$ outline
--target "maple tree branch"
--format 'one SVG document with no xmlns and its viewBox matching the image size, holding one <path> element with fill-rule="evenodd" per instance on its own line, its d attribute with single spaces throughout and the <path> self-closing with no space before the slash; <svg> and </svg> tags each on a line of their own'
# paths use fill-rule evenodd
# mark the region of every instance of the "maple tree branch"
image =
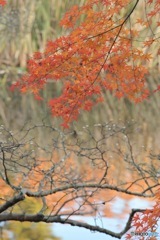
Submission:
<svg viewBox="0 0 160 240">
<path fill-rule="evenodd" d="M 132 209 L 130 215 L 129 213 L 129 217 L 126 224 L 125 228 L 121 231 L 120 236 L 121 234 L 121 237 L 129 230 L 131 229 L 131 225 L 132 221 L 133 218 L 135 213 L 140 212 L 142 213 L 146 210 L 144 209 Z"/>
<path fill-rule="evenodd" d="M 62 192 L 66 190 L 74 189 L 76 190 L 88 188 L 92 189 L 96 188 L 101 189 L 108 189 L 119 192 L 129 194 L 127 195 L 132 195 L 142 197 L 146 197 L 146 198 L 155 196 L 153 195 L 155 194 L 145 194 L 137 192 L 131 191 L 121 188 L 107 184 L 87 183 L 81 183 L 83 184 L 78 184 L 72 185 L 74 184 L 69 184 L 64 186 L 55 188 L 51 190 L 46 191 L 42 191 L 34 192 L 28 190 L 26 191 L 26 195 L 29 197 L 41 197 L 46 196 L 57 193 L 58 192 Z"/>
<path fill-rule="evenodd" d="M 142 194 L 148 191 L 153 189 L 154 188 L 158 188 L 156 187 L 160 186 L 160 184 L 158 183 L 155 184 L 151 186 L 150 186 L 143 191 Z M 152 192 L 153 192 L 153 191 L 152 190 Z"/>
<path fill-rule="evenodd" d="M 33 222 L 37 222 L 54 223 L 69 224 L 69 225 L 77 227 L 81 227 L 89 230 L 94 231 L 100 232 L 117 238 L 121 238 L 121 235 L 97 226 L 95 226 L 85 223 L 74 220 L 69 219 L 61 218 L 61 216 L 45 216 L 42 214 L 28 215 L 30 214 L 16 214 L 8 213 L 10 214 L 6 214 L 0 215 L 0 221 L 11 221 L 11 220 L 23 222 L 26 221 Z"/>
<path fill-rule="evenodd" d="M 19 214 L 9 213 L 1 214 L 0 217 L 0 221 L 11 221 L 11 220 L 23 222 L 27 221 L 32 222 L 36 222 L 55 223 L 68 224 L 72 226 L 85 228 L 91 231 L 94 231 L 106 234 L 119 239 L 131 228 L 131 223 L 135 213 L 139 212 L 143 212 L 146 210 L 142 209 L 132 209 L 125 227 L 122 232 L 116 233 L 114 232 L 102 227 L 92 225 L 82 222 L 74 220 L 63 218 L 62 219 L 61 215 L 53 215 L 33 214 Z"/>
<path fill-rule="evenodd" d="M 130 17 L 131 15 L 134 11 L 139 1 L 140 0 L 137 0 L 135 4 L 130 12 L 127 16 L 122 23 L 110 29 L 96 35 L 86 38 L 86 40 L 90 40 L 89 39 L 97 37 L 107 33 L 118 28 L 119 28 L 118 32 L 113 40 L 113 41 L 108 51 L 109 52 L 107 52 L 102 65 L 101 65 L 99 70 L 95 78 L 90 84 L 89 88 L 90 88 L 94 85 L 98 78 L 108 59 L 115 44 L 119 36 L 124 25 Z M 79 96 L 79 97 L 76 101 L 68 118 L 68 122 L 69 121 L 73 113 L 76 108 L 81 96 Z M 88 85 L 86 89 L 84 89 L 83 96 L 85 97 L 87 96 L 86 93 L 88 90 Z"/>
<path fill-rule="evenodd" d="M 104 67 L 104 66 L 108 59 L 109 55 L 110 55 L 114 45 L 115 45 L 116 42 L 118 38 L 123 27 L 123 26 L 130 17 L 133 12 L 135 9 L 139 1 L 140 0 L 137 0 L 134 6 L 130 12 L 127 16 L 122 23 L 115 27 L 109 30 L 105 31 L 104 32 L 97 35 L 96 36 L 96 37 L 100 35 L 102 35 L 117 28 L 119 28 L 118 32 L 111 45 L 106 57 L 105 58 L 103 63 L 95 79 L 91 85 L 93 85 L 96 81 L 99 75 Z"/>
<path fill-rule="evenodd" d="M 10 180 L 8 175 L 8 171 L 6 165 L 6 160 L 7 160 L 5 156 L 5 153 L 10 152 L 11 152 L 12 155 L 12 149 L 15 148 L 19 148 L 20 146 L 20 144 L 16 144 L 14 145 L 13 145 L 5 147 L 1 147 L 2 157 L 2 163 L 4 170 L 4 176 L 2 176 L 3 180 L 14 190 L 19 190 L 21 189 L 17 187 L 12 184 Z"/>
<path fill-rule="evenodd" d="M 114 27 L 100 33 L 93 36 L 86 38 L 89 39 L 90 39 L 100 36 L 109 32 L 116 29 L 117 28 L 122 27 L 125 23 L 130 17 L 134 11 L 137 6 L 139 2 L 139 0 L 137 0 L 135 4 L 130 12 L 127 16 L 122 23 Z"/>
<path fill-rule="evenodd" d="M 6 201 L 7 202 L 2 205 L 0 205 L 0 213 L 4 212 L 4 211 L 13 206 L 19 202 L 25 199 L 25 197 L 23 193 L 21 192 L 17 195 L 16 195 L 12 198 Z"/>
<path fill-rule="evenodd" d="M 8 177 L 7 170 L 5 164 L 5 153 L 3 149 L 1 147 L 2 157 L 2 161 L 4 170 L 5 180 L 8 185 L 11 185 Z"/>
<path fill-rule="evenodd" d="M 144 181 L 148 187 L 147 189 L 152 193 L 150 194 L 153 194 L 152 187 L 150 187 L 150 185 L 147 180 L 145 176 L 145 174 L 141 169 L 138 164 L 136 164 L 134 159 L 133 154 L 132 146 L 130 142 L 129 138 L 126 133 L 126 139 L 127 139 L 130 152 L 131 160 L 133 164 L 134 168 L 135 167 L 142 177 Z"/>
</svg>

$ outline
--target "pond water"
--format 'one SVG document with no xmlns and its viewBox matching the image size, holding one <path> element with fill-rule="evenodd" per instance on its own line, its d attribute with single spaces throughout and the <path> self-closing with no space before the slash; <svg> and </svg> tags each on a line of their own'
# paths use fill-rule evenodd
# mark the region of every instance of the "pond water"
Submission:
<svg viewBox="0 0 160 240">
<path fill-rule="evenodd" d="M 145 208 L 150 207 L 154 204 L 144 199 L 134 198 L 129 200 L 124 200 L 120 198 L 116 198 L 113 205 L 112 206 L 113 211 L 117 217 L 113 218 L 98 218 L 94 219 L 94 217 L 79 217 L 71 218 L 77 220 L 81 219 L 88 223 L 93 225 L 97 224 L 98 226 L 103 227 L 112 231 L 119 232 L 123 229 L 125 225 L 128 218 L 128 214 L 127 216 L 126 214 L 122 220 L 122 217 L 118 217 L 117 218 L 118 214 L 122 214 L 126 205 L 126 201 L 127 201 L 129 207 L 132 208 Z M 75 227 L 68 225 L 58 224 L 54 224 L 53 226 L 53 230 L 55 235 L 61 238 L 61 240 L 89 240 L 87 239 L 94 240 L 109 240 L 118 239 L 102 233 L 92 232 L 90 230 L 82 229 L 84 228 Z M 121 239 L 125 239 L 124 237 Z"/>
</svg>

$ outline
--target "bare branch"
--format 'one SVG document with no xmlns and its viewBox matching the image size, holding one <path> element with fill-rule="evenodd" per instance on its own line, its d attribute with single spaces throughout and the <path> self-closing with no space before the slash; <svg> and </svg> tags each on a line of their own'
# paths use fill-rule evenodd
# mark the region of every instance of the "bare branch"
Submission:
<svg viewBox="0 0 160 240">
<path fill-rule="evenodd" d="M 0 205 L 0 213 L 4 212 L 4 211 L 13 206 L 21 201 L 25 199 L 25 197 L 21 191 L 18 195 L 16 195 L 12 198 L 8 200 L 7 201 L 7 202 L 2 205 Z"/>
<path fill-rule="evenodd" d="M 107 228 L 102 228 L 98 226 L 94 226 L 86 223 L 74 220 L 69 219 L 65 219 L 58 215 L 56 216 L 45 216 L 42 214 L 28 215 L 30 214 L 12 214 L 12 213 L 0 215 L 0 221 L 11 221 L 11 220 L 23 222 L 25 221 L 36 222 L 56 223 L 67 224 L 72 225 L 70 226 L 81 227 L 87 229 L 91 231 L 95 231 L 106 234 L 119 239 L 129 230 L 131 226 L 131 222 L 135 213 L 140 212 L 144 212 L 144 210 L 142 209 L 133 209 L 129 216 L 129 218 L 125 227 L 124 230 L 119 233 L 116 233 L 112 231 L 105 229 Z"/>
<path fill-rule="evenodd" d="M 96 183 L 89 184 L 85 183 L 87 184 L 79 184 L 73 185 L 71 184 L 63 186 L 58 188 L 54 188 L 53 190 L 43 191 L 34 192 L 28 191 L 26 193 L 27 196 L 32 197 L 41 197 L 46 196 L 57 193 L 58 192 L 62 192 L 66 190 L 74 189 L 76 190 L 89 188 L 92 189 L 107 189 L 123 193 L 130 195 L 138 196 L 141 197 L 145 197 L 149 198 L 154 196 L 154 194 L 145 194 L 132 191 L 130 191 L 120 188 L 119 187 L 106 184 L 100 185 L 102 184 Z"/>
</svg>

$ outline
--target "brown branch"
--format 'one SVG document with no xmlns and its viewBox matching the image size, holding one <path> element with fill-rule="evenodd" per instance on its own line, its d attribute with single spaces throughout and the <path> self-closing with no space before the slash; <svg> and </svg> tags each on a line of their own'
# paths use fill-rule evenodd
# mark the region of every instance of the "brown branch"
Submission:
<svg viewBox="0 0 160 240">
<path fill-rule="evenodd" d="M 94 231 L 106 234 L 119 239 L 129 230 L 131 226 L 131 222 L 135 213 L 140 212 L 144 212 L 144 210 L 142 209 L 132 209 L 132 211 L 129 216 L 129 218 L 124 229 L 124 230 L 119 233 L 116 233 L 107 229 L 99 227 L 100 226 L 95 226 L 82 222 L 74 220 L 62 218 L 61 217 L 60 215 L 55 215 L 51 216 L 40 214 L 30 215 L 32 214 L 11 214 L 13 213 L 1 214 L 0 217 L 0 221 L 18 221 L 23 222 L 27 221 L 32 222 L 38 222 L 55 223 L 68 224 L 72 226 L 81 227 L 87 229 L 91 231 Z"/>
<path fill-rule="evenodd" d="M 26 190 L 26 195 L 30 197 L 37 197 L 37 198 L 41 197 L 46 196 L 57 193 L 58 192 L 62 192 L 66 190 L 75 189 L 81 189 L 88 188 L 107 189 L 123 193 L 130 195 L 132 195 L 142 197 L 152 197 L 155 195 L 153 194 L 147 195 L 147 194 L 136 192 L 128 191 L 128 190 L 107 184 L 99 185 L 101 184 L 93 183 L 79 183 L 79 184 L 72 185 L 74 184 L 69 184 L 64 186 L 55 188 L 50 190 L 34 192 L 28 190 L 27 192 Z"/>
<path fill-rule="evenodd" d="M 121 231 L 120 235 L 123 236 L 131 227 L 132 220 L 134 216 L 135 213 L 140 212 L 142 213 L 146 210 L 144 209 L 132 209 L 127 222 L 125 227 L 123 231 Z"/>
<path fill-rule="evenodd" d="M 23 193 L 21 191 L 19 194 L 10 199 L 6 201 L 7 202 L 2 205 L 0 205 L 0 213 L 4 212 L 4 211 L 13 206 L 17 203 L 25 199 L 25 197 Z"/>
<path fill-rule="evenodd" d="M 136 169 L 139 174 L 140 174 L 147 186 L 148 187 L 147 190 L 150 190 L 151 194 L 154 194 L 151 187 L 150 186 L 146 177 L 144 171 L 143 172 L 139 165 L 135 163 L 135 160 L 133 154 L 133 149 L 128 136 L 126 133 L 127 143 L 128 141 L 128 146 L 130 151 L 130 155 L 132 162 L 133 165 Z"/>
<path fill-rule="evenodd" d="M 1 147 L 2 157 L 2 162 L 4 170 L 5 178 L 6 183 L 11 186 L 8 176 L 7 171 L 5 164 L 5 153 L 3 149 Z"/>
<path fill-rule="evenodd" d="M 114 27 L 100 33 L 93 36 L 87 38 L 87 40 L 93 38 L 103 35 L 113 30 L 115 30 L 115 29 L 120 27 L 121 28 L 122 28 L 124 24 L 125 24 L 132 14 L 137 6 L 139 2 L 139 0 L 137 0 L 135 4 L 130 12 L 126 17 L 122 23 Z"/>
</svg>

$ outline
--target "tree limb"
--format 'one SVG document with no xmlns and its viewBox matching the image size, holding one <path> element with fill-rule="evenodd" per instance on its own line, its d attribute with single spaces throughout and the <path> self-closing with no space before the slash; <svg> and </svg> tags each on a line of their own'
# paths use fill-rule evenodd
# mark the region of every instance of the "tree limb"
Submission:
<svg viewBox="0 0 160 240">
<path fill-rule="evenodd" d="M 17 203 L 25 199 L 25 197 L 23 193 L 21 191 L 20 193 L 9 200 L 7 200 L 7 202 L 2 205 L 0 205 L 0 213 L 4 212 L 4 211 L 13 206 Z"/>
<path fill-rule="evenodd" d="M 12 213 L 2 214 L 0 216 L 0 221 L 18 221 L 23 222 L 27 221 L 32 222 L 36 222 L 55 223 L 68 224 L 72 226 L 81 227 L 87 229 L 91 231 L 94 231 L 106 234 L 119 239 L 131 228 L 131 222 L 133 217 L 135 213 L 139 212 L 143 212 L 146 210 L 140 209 L 132 209 L 125 227 L 124 230 L 119 233 L 116 233 L 105 228 L 99 227 L 100 226 L 95 226 L 82 222 L 74 220 L 62 218 L 61 217 L 60 215 L 52 215 L 54 216 L 39 214 L 16 214 Z"/>
<path fill-rule="evenodd" d="M 55 188 L 50 190 L 34 192 L 28 190 L 27 192 L 26 190 L 26 195 L 30 197 L 41 197 L 46 196 L 59 192 L 66 191 L 64 190 L 77 189 L 90 188 L 107 189 L 115 191 L 120 192 L 131 195 L 142 197 L 151 197 L 155 196 L 152 194 L 148 194 L 148 195 L 143 193 L 128 191 L 128 190 L 107 184 L 103 184 L 103 185 L 95 183 L 81 183 L 83 184 L 78 184 L 72 185 L 74 184 L 69 184 L 64 186 Z"/>
</svg>

